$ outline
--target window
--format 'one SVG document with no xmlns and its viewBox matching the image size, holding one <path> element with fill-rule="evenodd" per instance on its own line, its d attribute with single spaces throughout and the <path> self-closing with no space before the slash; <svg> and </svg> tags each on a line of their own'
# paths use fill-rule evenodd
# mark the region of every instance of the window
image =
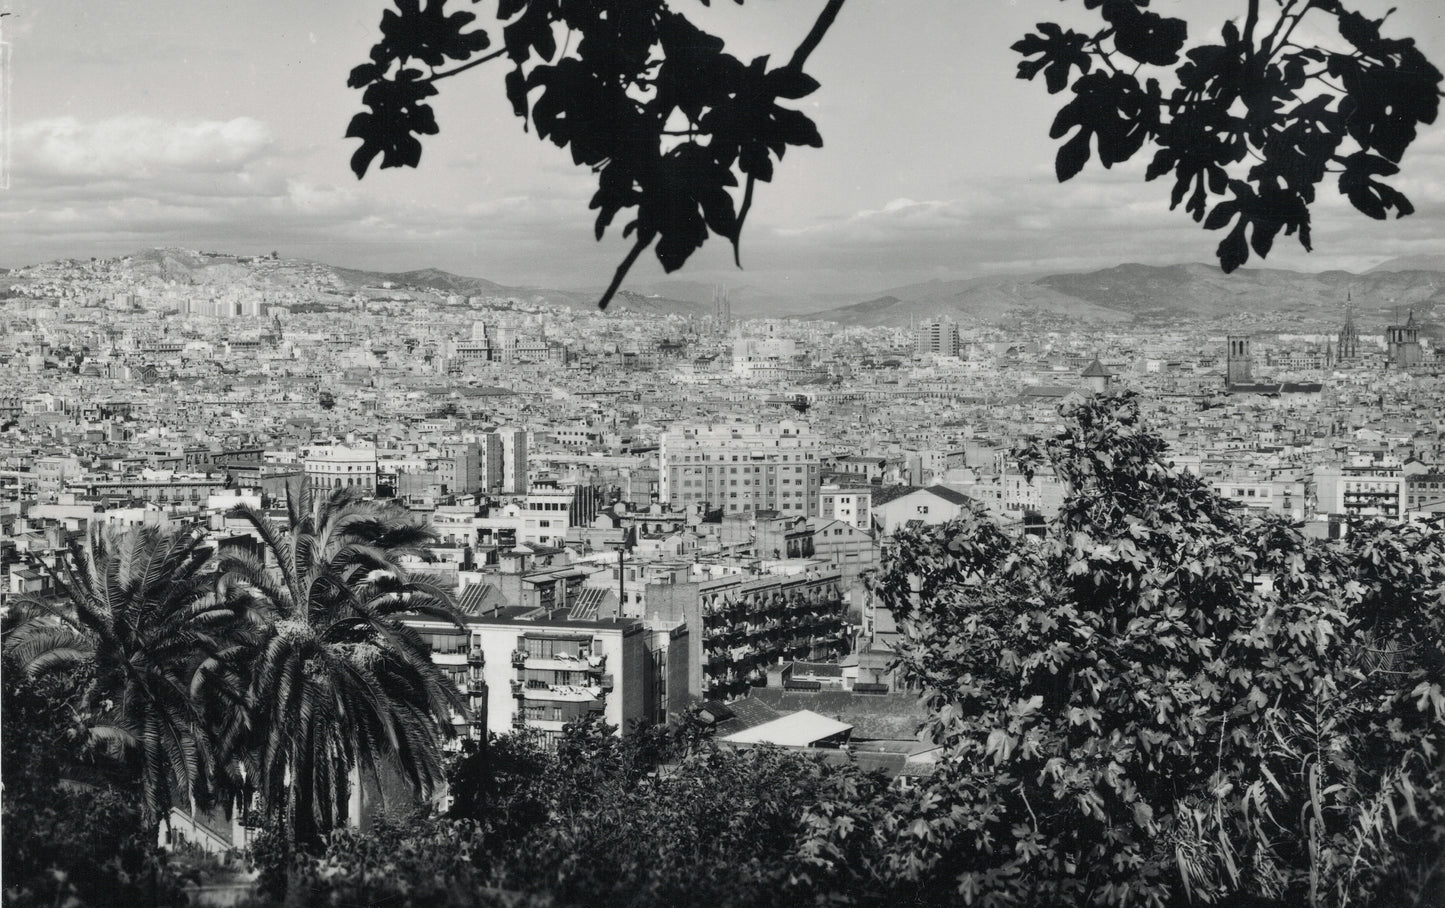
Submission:
<svg viewBox="0 0 1445 908">
<path fill-rule="evenodd" d="M 917 508 L 917 513 L 922 514 L 929 514 L 929 505 L 918 505 Z"/>
<path fill-rule="evenodd" d="M 581 640 L 571 639 L 540 637 L 525 637 L 524 642 L 524 648 L 528 657 L 537 658 L 554 658 L 558 656 L 569 656 L 576 658 L 580 656 L 582 644 Z"/>
</svg>

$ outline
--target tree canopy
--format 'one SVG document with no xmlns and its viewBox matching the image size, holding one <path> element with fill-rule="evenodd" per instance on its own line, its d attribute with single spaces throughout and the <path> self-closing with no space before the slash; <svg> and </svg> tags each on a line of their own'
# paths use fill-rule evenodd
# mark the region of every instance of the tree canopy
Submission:
<svg viewBox="0 0 1445 908">
<path fill-rule="evenodd" d="M 379 157 L 381 168 L 418 166 L 424 137 L 440 132 L 429 98 L 439 94 L 438 83 L 497 59 L 507 68 L 502 85 L 522 123 L 596 173 L 597 188 L 590 202 L 598 240 L 622 211 L 635 208 L 621 233 L 634 241 L 599 303 L 604 309 L 637 258 L 651 246 L 666 272 L 676 271 L 714 234 L 733 244 L 735 262 L 757 182 L 771 182 L 789 146 L 822 146 L 820 130 L 808 116 L 788 105 L 820 87 L 804 68 L 843 7 L 843 0 L 825 0 L 807 37 L 777 66 L 769 54 L 744 62 L 667 0 L 499 0 L 491 29 L 478 27 L 478 15 L 442 0 L 400 0 L 384 12 L 369 61 L 352 69 L 347 84 L 362 91 L 363 110 L 352 118 L 346 136 L 362 140 L 350 163 L 360 178 Z M 1051 138 L 1067 137 L 1055 160 L 1060 182 L 1076 176 L 1094 153 L 1106 168 L 1155 146 L 1146 180 L 1172 175 L 1171 209 L 1180 205 L 1208 230 L 1233 225 L 1216 251 L 1222 267 L 1230 272 L 1254 254 L 1265 258 L 1281 231 L 1311 249 L 1310 214 L 1317 186 L 1330 175 L 1355 208 L 1375 219 L 1412 213 L 1408 198 L 1379 179 L 1394 175 L 1419 126 L 1436 120 L 1442 75 L 1408 38 L 1385 37 L 1383 25 L 1333 0 L 1276 0 L 1266 12 L 1260 0 L 1247 0 L 1243 27 L 1226 18 L 1216 40 L 1190 44 L 1190 23 L 1148 10 L 1148 0 L 1082 0 L 1103 19 L 1101 29 L 1087 35 L 1046 21 L 1017 43 L 1020 79 L 1042 76 L 1049 93 L 1071 92 L 1052 125 Z M 1299 24 L 1334 17 L 1340 45 L 1298 44 Z"/>
</svg>

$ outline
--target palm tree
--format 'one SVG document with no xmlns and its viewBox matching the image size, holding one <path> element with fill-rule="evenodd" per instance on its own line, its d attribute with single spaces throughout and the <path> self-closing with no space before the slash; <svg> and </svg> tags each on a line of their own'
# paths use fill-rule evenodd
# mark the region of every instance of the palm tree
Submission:
<svg viewBox="0 0 1445 908">
<path fill-rule="evenodd" d="M 431 661 L 429 645 L 400 619 L 410 613 L 459 622 L 449 593 L 408 575 L 398 561 L 405 554 L 427 555 L 432 532 L 400 507 L 360 500 L 354 490 L 342 489 L 329 496 L 307 496 L 299 504 L 288 495 L 286 526 L 247 506 L 235 510 L 263 541 L 264 560 L 245 553 L 227 553 L 220 558 L 226 596 L 270 616 L 270 629 L 249 654 L 247 702 L 253 725 L 231 748 L 240 753 L 269 815 L 287 824 L 295 841 L 310 844 L 345 819 L 350 773 L 355 768 L 378 780 L 384 766 L 398 772 L 420 798 L 429 796 L 441 778 L 440 737 L 451 733 L 450 713 L 464 711 L 460 695 Z"/>
<path fill-rule="evenodd" d="M 144 526 L 117 532 L 92 524 L 83 545 L 71 540 L 53 568 L 37 565 L 51 575 L 58 593 L 51 597 L 28 595 L 16 599 L 16 622 L 5 634 L 4 648 L 10 664 L 34 679 L 67 677 L 79 683 L 73 710 L 91 745 L 122 759 L 125 771 L 140 782 L 142 816 L 149 826 L 158 822 L 171 807 L 207 805 L 226 776 L 216 755 L 215 713 L 234 712 L 223 704 L 238 704 L 242 687 L 227 662 L 253 628 L 242 604 L 223 604 L 215 594 L 204 530 L 193 525 L 172 532 Z"/>
</svg>

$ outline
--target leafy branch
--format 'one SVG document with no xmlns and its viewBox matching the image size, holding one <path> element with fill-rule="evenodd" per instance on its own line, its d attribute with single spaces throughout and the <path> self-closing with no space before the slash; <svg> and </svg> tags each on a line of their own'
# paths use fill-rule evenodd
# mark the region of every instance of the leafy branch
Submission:
<svg viewBox="0 0 1445 908">
<path fill-rule="evenodd" d="M 621 233 L 637 237 L 598 303 L 604 310 L 643 251 L 652 247 L 666 272 L 676 271 L 714 234 L 729 240 L 738 263 L 741 231 L 753 204 L 756 182 L 771 182 L 775 165 L 790 146 L 821 147 L 822 139 L 810 117 L 779 102 L 803 99 L 820 86 L 803 68 L 836 20 L 845 0 L 828 0 L 785 66 L 769 69 L 767 55 L 745 63 L 726 51 L 724 41 L 701 30 L 664 0 L 607 0 L 577 5 L 556 0 L 499 0 L 496 13 L 501 27 L 501 47 L 477 58 L 492 45 L 487 31 L 471 28 L 477 17 L 469 12 L 447 12 L 447 0 L 396 0 L 396 9 L 383 13 L 380 41 L 371 49 L 371 61 L 352 70 L 348 85 L 363 90 L 364 111 L 354 116 L 346 136 L 362 140 L 351 162 L 359 179 L 379 155 L 381 168 L 419 165 L 422 137 L 440 131 L 427 99 L 437 93 L 435 83 L 504 56 L 512 63 L 503 84 L 514 111 L 538 137 L 570 151 L 574 162 L 595 172 L 598 185 L 588 207 L 597 211 L 594 230 L 599 241 L 620 211 L 636 209 Z M 742 181 L 740 206 L 732 194 Z M 459 65 L 438 71 L 449 60 Z M 559 47 L 557 32 L 567 35 Z"/>
<path fill-rule="evenodd" d="M 1095 150 L 1105 169 L 1133 157 L 1147 144 L 1157 149 L 1144 177 L 1149 181 L 1172 174 L 1171 210 L 1180 205 L 1207 230 L 1230 229 L 1216 250 L 1224 272 L 1234 271 L 1254 253 L 1266 258 L 1277 234 L 1294 235 L 1310 251 L 1310 207 L 1326 174 L 1338 174 L 1338 189 L 1358 211 L 1376 219 L 1413 213 L 1409 199 L 1374 177 L 1394 175 L 1419 126 L 1436 121 L 1442 76 L 1408 38 L 1388 39 L 1380 33 L 1386 17 L 1374 20 L 1347 9 L 1340 0 L 1282 0 L 1272 22 L 1258 0 L 1247 0 L 1243 29 L 1230 20 L 1222 26 L 1220 42 L 1188 47 L 1188 23 L 1146 10 L 1148 0 L 1083 0 L 1087 9 L 1098 10 L 1108 28 L 1090 36 L 1046 22 L 1012 46 L 1021 56 L 1017 77 L 1030 81 L 1042 73 L 1048 93 L 1074 92 L 1053 121 L 1051 138 L 1066 139 L 1056 154 L 1056 175 L 1063 182 L 1079 174 Z M 1333 17 L 1340 40 L 1330 45 L 1299 45 L 1292 40 L 1298 24 L 1310 15 Z M 1328 90 L 1306 97 L 1306 83 Z M 1137 73 L 1147 67 L 1158 75 L 1141 79 Z"/>
</svg>

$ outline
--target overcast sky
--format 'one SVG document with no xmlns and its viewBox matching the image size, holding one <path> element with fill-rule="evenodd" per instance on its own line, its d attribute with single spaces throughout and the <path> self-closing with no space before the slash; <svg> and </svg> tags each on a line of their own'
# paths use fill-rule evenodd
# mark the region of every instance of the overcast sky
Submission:
<svg viewBox="0 0 1445 908">
<path fill-rule="evenodd" d="M 442 84 L 436 106 L 442 134 L 427 139 L 420 168 L 376 171 L 357 182 L 347 167 L 357 141 L 341 138 L 360 96 L 345 87 L 346 75 L 374 43 L 383 2 L 304 0 L 0 0 L 14 15 L 0 20 L 10 51 L 10 188 L 0 191 L 0 265 L 11 266 L 60 257 L 116 254 L 159 244 L 248 253 L 273 250 L 341 265 L 397 270 L 433 266 L 511 284 L 590 288 L 604 284 L 629 245 L 613 233 L 600 244 L 592 239 L 592 175 L 571 165 L 567 153 L 524 133 L 501 93 L 501 69 L 485 67 Z M 823 132 L 824 149 L 791 149 L 773 184 L 760 186 L 743 242 L 744 273 L 733 271 L 726 243 L 713 239 L 680 276 L 807 291 L 863 291 L 931 278 L 1105 267 L 1122 262 L 1210 261 L 1220 236 L 1167 209 L 1168 179 L 1144 184 L 1142 159 L 1106 172 L 1094 162 L 1069 184 L 1055 183 L 1048 129 L 1061 98 L 1013 77 L 1017 58 L 1007 47 L 1040 20 L 1060 18 L 1083 4 L 1041 0 L 850 0 L 808 67 L 824 87 L 802 103 Z M 1281 237 L 1268 263 L 1285 268 L 1362 270 L 1390 257 L 1445 249 L 1445 128 L 1437 122 L 1410 148 L 1398 183 L 1418 208 L 1413 217 L 1379 224 L 1353 212 L 1330 186 L 1315 208 L 1315 253 Z M 743 6 L 676 1 L 734 43 L 743 59 L 762 52 L 787 57 L 823 0 L 751 0 Z M 1414 35 L 1436 66 L 1445 66 L 1445 2 L 1396 0 L 1387 33 Z M 1155 0 L 1154 8 L 1217 29 L 1244 0 Z M 649 253 L 629 283 L 643 285 L 662 274 Z M 1357 5 L 1378 16 L 1390 3 L 1368 0 Z"/>
</svg>

